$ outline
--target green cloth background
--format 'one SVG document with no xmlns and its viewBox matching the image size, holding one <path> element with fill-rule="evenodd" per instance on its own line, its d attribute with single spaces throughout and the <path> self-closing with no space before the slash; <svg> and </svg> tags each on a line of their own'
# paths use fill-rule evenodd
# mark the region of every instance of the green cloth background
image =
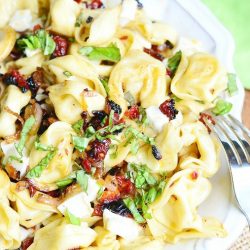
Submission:
<svg viewBox="0 0 250 250">
<path fill-rule="evenodd" d="M 237 74 L 244 86 L 248 89 L 250 89 L 250 0 L 202 0 L 222 22 L 228 29 L 232 33 L 236 43 L 236 49 L 234 61 Z"/>
</svg>

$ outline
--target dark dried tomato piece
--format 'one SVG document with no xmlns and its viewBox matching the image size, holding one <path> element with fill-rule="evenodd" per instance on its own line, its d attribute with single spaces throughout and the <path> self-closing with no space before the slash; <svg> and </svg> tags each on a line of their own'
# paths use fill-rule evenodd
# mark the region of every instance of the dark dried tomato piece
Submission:
<svg viewBox="0 0 250 250">
<path fill-rule="evenodd" d="M 139 118 L 140 114 L 139 107 L 136 105 L 134 105 L 130 107 L 129 110 L 128 109 L 125 113 L 125 117 L 126 116 L 130 119 L 132 120 L 137 119 Z"/>
<path fill-rule="evenodd" d="M 102 203 L 106 203 L 114 201 L 120 199 L 120 194 L 119 192 L 115 192 L 106 190 L 107 191 L 104 191 L 99 199 L 99 202 Z"/>
<path fill-rule="evenodd" d="M 154 47 L 150 49 L 145 48 L 143 49 L 145 53 L 149 54 L 150 55 L 156 59 L 162 61 L 165 59 L 164 56 L 159 53 L 158 50 L 154 50 Z"/>
<path fill-rule="evenodd" d="M 155 159 L 160 160 L 162 159 L 162 156 L 160 152 L 155 145 L 152 145 L 152 153 L 155 158 Z"/>
<path fill-rule="evenodd" d="M 175 109 L 175 103 L 174 99 L 169 99 L 171 100 L 167 100 L 162 103 L 159 108 L 160 108 L 161 112 L 166 115 L 169 119 L 170 120 L 171 120 L 175 119 L 177 114 L 178 114 L 178 110 Z"/>
<path fill-rule="evenodd" d="M 7 73 L 3 75 L 2 79 L 3 83 L 7 84 L 8 85 L 15 85 L 19 87 L 22 91 L 22 92 L 26 92 L 29 88 L 28 84 L 23 75 L 22 76 L 18 70 L 13 70 L 9 73 Z"/>
<path fill-rule="evenodd" d="M 89 126 L 91 126 L 96 130 L 98 130 L 103 127 L 107 125 L 108 119 L 107 120 L 107 121 L 104 125 L 103 122 L 104 118 L 108 116 L 104 111 L 94 111 L 92 112 L 94 116 L 92 117 L 88 123 L 85 124 L 87 124 L 84 129 L 85 129 Z"/>
<path fill-rule="evenodd" d="M 68 41 L 67 39 L 62 37 L 58 35 L 54 36 L 53 37 L 54 42 L 55 40 L 56 46 L 55 51 L 54 51 L 52 56 L 54 57 L 58 57 L 65 56 L 67 54 L 68 46 Z"/>
<path fill-rule="evenodd" d="M 134 196 L 135 192 L 135 186 L 131 181 L 130 179 L 125 178 L 125 176 L 116 176 L 116 179 L 118 183 L 118 189 L 122 197 L 130 195 L 130 196 Z"/>
<path fill-rule="evenodd" d="M 85 159 L 82 160 L 81 163 L 82 166 L 87 173 L 91 173 L 91 164 L 89 160 L 85 158 Z"/>
<path fill-rule="evenodd" d="M 97 204 L 94 206 L 94 210 L 92 215 L 95 216 L 100 216 L 100 218 L 103 214 L 103 205 L 101 204 Z"/>
<path fill-rule="evenodd" d="M 87 156 L 90 162 L 92 163 L 96 162 L 103 161 L 109 149 L 110 143 L 111 145 L 111 141 L 110 139 L 106 139 L 102 141 L 97 140 L 95 140 L 89 144 L 90 149 L 91 150 L 87 151 Z"/>
<path fill-rule="evenodd" d="M 39 30 L 43 28 L 42 27 L 40 24 L 36 24 L 33 28 L 33 31 L 34 33 Z"/>
<path fill-rule="evenodd" d="M 21 249 L 23 250 L 27 250 L 32 243 L 33 243 L 34 239 L 33 237 L 29 237 L 24 240 L 23 241 L 21 245 Z"/>
<path fill-rule="evenodd" d="M 109 202 L 102 205 L 102 210 L 107 209 L 114 213 L 122 216 L 131 217 L 132 215 L 129 209 L 127 208 L 122 199 L 117 199 L 119 200 Z"/>
<path fill-rule="evenodd" d="M 87 8 L 94 9 L 98 9 L 104 7 L 104 6 L 101 0 L 93 0 L 91 3 L 87 4 Z"/>
<path fill-rule="evenodd" d="M 86 20 L 86 22 L 87 24 L 92 22 L 94 18 L 92 16 L 88 16 Z"/>
<path fill-rule="evenodd" d="M 108 106 L 108 111 L 110 112 L 112 110 L 116 113 L 120 115 L 122 111 L 121 107 L 119 106 L 121 105 L 119 105 L 113 101 L 112 100 L 108 100 L 107 104 Z"/>
</svg>

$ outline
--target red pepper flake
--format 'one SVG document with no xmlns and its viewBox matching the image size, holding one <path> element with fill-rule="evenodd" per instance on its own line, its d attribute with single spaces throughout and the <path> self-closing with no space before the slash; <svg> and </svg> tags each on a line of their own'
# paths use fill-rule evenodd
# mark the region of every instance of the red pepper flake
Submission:
<svg viewBox="0 0 250 250">
<path fill-rule="evenodd" d="M 55 40 L 56 46 L 55 51 L 53 53 L 53 57 L 57 57 L 64 56 L 67 54 L 68 46 L 68 41 L 67 39 L 62 37 L 58 35 L 54 36 L 53 37 L 54 42 Z"/>
<path fill-rule="evenodd" d="M 178 114 L 178 112 L 175 108 L 175 103 L 174 99 L 169 99 L 171 100 L 167 100 L 162 103 L 159 108 L 163 114 L 164 114 L 170 119 L 168 120 L 172 120 L 175 119 L 177 114 Z"/>
<path fill-rule="evenodd" d="M 90 161 L 86 158 L 82 160 L 81 163 L 82 166 L 87 173 L 91 173 L 91 165 Z"/>
<path fill-rule="evenodd" d="M 191 177 L 194 181 L 195 180 L 198 178 L 198 172 L 197 171 L 193 171 L 191 175 Z"/>
<path fill-rule="evenodd" d="M 127 40 L 128 38 L 128 36 L 123 36 L 118 39 L 122 40 Z"/>
<path fill-rule="evenodd" d="M 130 109 L 125 112 L 125 117 L 126 115 L 129 119 L 134 120 L 139 118 L 140 114 L 139 107 L 136 105 L 134 105 L 130 107 Z"/>
<path fill-rule="evenodd" d="M 33 31 L 34 33 L 39 30 L 43 28 L 42 27 L 40 24 L 36 24 L 33 28 Z"/>
<path fill-rule="evenodd" d="M 31 244 L 33 243 L 34 239 L 33 237 L 29 237 L 24 240 L 23 241 L 21 245 L 21 249 L 24 250 L 28 249 Z"/>
<path fill-rule="evenodd" d="M 37 191 L 37 190 L 30 182 L 29 184 L 29 188 L 28 186 L 29 193 L 31 198 L 34 196 Z"/>
<path fill-rule="evenodd" d="M 206 127 L 208 131 L 209 134 L 211 131 L 211 130 L 207 124 L 206 121 L 207 119 L 210 123 L 211 122 L 212 125 L 215 125 L 216 124 L 211 115 L 204 113 L 200 113 L 199 121 L 203 123 Z"/>
</svg>

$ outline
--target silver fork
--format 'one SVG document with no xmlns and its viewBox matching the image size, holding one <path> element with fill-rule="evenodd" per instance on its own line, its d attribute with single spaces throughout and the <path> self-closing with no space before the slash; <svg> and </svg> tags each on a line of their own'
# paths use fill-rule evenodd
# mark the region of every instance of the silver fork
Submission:
<svg viewBox="0 0 250 250">
<path fill-rule="evenodd" d="M 247 221 L 249 229 L 250 231 L 250 131 L 246 128 L 236 119 L 230 115 L 225 116 L 219 116 L 213 117 L 215 125 L 211 124 L 206 118 L 206 123 L 211 130 L 217 135 L 223 146 L 226 153 L 228 162 L 230 167 L 229 169 L 230 171 L 232 184 L 235 195 L 236 201 L 239 208 L 244 215 Z"/>
</svg>

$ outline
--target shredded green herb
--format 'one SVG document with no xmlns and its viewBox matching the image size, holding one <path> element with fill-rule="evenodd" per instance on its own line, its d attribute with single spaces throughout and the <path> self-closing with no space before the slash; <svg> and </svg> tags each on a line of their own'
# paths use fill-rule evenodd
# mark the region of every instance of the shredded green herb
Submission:
<svg viewBox="0 0 250 250">
<path fill-rule="evenodd" d="M 235 92 L 236 94 L 238 90 L 236 78 L 236 75 L 232 73 L 228 73 L 227 76 L 228 74 L 228 78 L 227 89 L 230 95 L 231 96 L 235 94 Z"/>
<path fill-rule="evenodd" d="M 71 224 L 79 226 L 81 225 L 81 221 L 80 218 L 77 217 L 71 213 L 70 213 L 68 209 L 67 208 L 65 216 Z"/>
<path fill-rule="evenodd" d="M 132 214 L 135 220 L 139 223 L 144 223 L 145 221 L 145 220 L 141 214 L 139 212 L 134 202 L 131 198 L 125 198 L 127 199 L 123 199 L 124 204 L 125 204 Z"/>
<path fill-rule="evenodd" d="M 72 126 L 72 127 L 77 134 L 80 134 L 82 131 L 84 123 L 83 119 L 78 120 L 76 123 L 75 122 Z"/>
<path fill-rule="evenodd" d="M 229 102 L 226 101 L 222 99 L 220 99 L 216 102 L 216 106 L 212 109 L 212 112 L 216 115 L 224 115 L 230 112 L 232 108 L 233 105 Z"/>
<path fill-rule="evenodd" d="M 41 151 L 54 151 L 55 149 L 55 147 L 51 145 L 45 145 L 41 143 L 40 143 L 39 139 L 35 141 L 35 149 Z"/>
<path fill-rule="evenodd" d="M 109 87 L 108 82 L 108 78 L 104 77 L 100 77 L 100 80 L 108 96 L 110 90 Z"/>
<path fill-rule="evenodd" d="M 174 56 L 168 59 L 168 67 L 171 72 L 171 73 L 172 78 L 175 74 L 180 63 L 182 55 L 182 52 L 180 51 L 178 51 Z"/>
<path fill-rule="evenodd" d="M 54 51 L 56 47 L 56 44 L 53 39 L 44 29 L 40 29 L 33 35 L 28 35 L 24 38 L 21 38 L 17 40 L 17 46 L 23 50 L 27 48 L 33 50 L 37 49 L 41 49 L 43 51 L 44 55 L 51 55 Z"/>
<path fill-rule="evenodd" d="M 32 128 L 35 123 L 35 118 L 34 116 L 30 116 L 25 122 L 22 129 L 21 134 L 21 136 L 18 144 L 16 145 L 15 146 L 18 153 L 22 156 L 22 153 L 25 146 L 25 141 L 26 143 L 27 136 L 29 132 Z"/>
<path fill-rule="evenodd" d="M 89 178 L 87 174 L 82 170 L 78 170 L 80 171 L 77 171 L 76 176 L 77 183 L 80 185 L 83 190 L 84 191 L 86 192 L 88 188 L 88 178 Z"/>
<path fill-rule="evenodd" d="M 52 160 L 55 155 L 57 151 L 55 149 L 54 151 L 50 151 L 36 166 L 29 170 L 27 174 L 26 175 L 27 178 L 39 178 L 41 175 L 43 170 L 48 166 L 50 161 Z"/>
<path fill-rule="evenodd" d="M 73 135 L 72 138 L 73 144 L 75 148 L 81 152 L 82 152 L 86 149 L 88 145 L 91 140 L 91 138 L 89 138 L 78 136 Z"/>
<path fill-rule="evenodd" d="M 101 61 L 106 60 L 104 61 L 118 62 L 121 58 L 120 50 L 119 49 L 115 44 L 111 43 L 108 47 L 84 47 L 80 48 L 79 53 L 82 55 L 86 56 L 91 60 L 96 60 Z"/>
</svg>

